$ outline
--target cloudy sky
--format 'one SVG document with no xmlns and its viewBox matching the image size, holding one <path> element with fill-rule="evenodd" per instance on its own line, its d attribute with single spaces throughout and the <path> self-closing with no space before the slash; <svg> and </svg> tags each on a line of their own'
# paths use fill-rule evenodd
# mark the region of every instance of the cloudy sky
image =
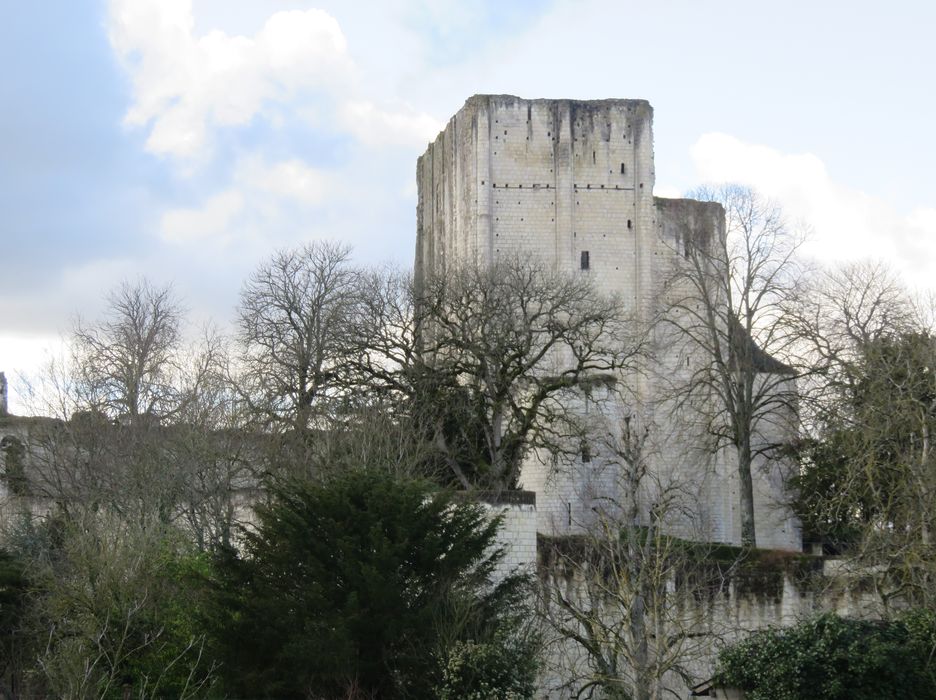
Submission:
<svg viewBox="0 0 936 700">
<path fill-rule="evenodd" d="M 78 311 L 93 318 L 107 288 L 144 275 L 160 284 L 172 282 L 196 318 L 229 322 L 243 278 L 273 250 L 320 237 L 352 243 L 357 261 L 411 264 L 415 237 L 415 160 L 444 123 L 473 93 L 510 93 L 525 97 L 648 98 L 655 108 L 657 194 L 674 196 L 704 182 L 731 180 L 750 184 L 779 199 L 789 214 L 814 228 L 810 253 L 826 261 L 875 256 L 892 262 L 912 285 L 936 288 L 936 92 L 935 2 L 787 1 L 782 3 L 673 1 L 501 0 L 45 0 L 0 4 L 0 371 L 34 372 Z"/>
</svg>

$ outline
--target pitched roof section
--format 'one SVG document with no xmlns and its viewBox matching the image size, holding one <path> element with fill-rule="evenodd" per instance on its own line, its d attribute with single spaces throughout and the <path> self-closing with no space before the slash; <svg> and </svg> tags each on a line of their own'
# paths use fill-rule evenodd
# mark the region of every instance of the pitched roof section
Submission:
<svg viewBox="0 0 936 700">
<path fill-rule="evenodd" d="M 731 316 L 729 322 L 731 326 L 729 330 L 732 344 L 732 364 L 736 365 L 742 358 L 749 359 L 755 371 L 760 373 L 796 375 L 794 369 L 773 357 L 759 347 L 750 335 L 737 319 Z"/>
</svg>

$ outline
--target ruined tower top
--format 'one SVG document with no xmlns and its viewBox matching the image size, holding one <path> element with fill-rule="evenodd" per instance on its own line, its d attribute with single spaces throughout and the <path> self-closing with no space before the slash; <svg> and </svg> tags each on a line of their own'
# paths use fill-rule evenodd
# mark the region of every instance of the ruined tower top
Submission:
<svg viewBox="0 0 936 700">
<path fill-rule="evenodd" d="M 653 109 L 645 99 L 612 99 L 585 101 L 565 99 L 525 99 L 510 95 L 476 95 L 468 99 L 418 161 L 417 246 L 415 268 L 417 279 L 459 264 L 486 264 L 511 255 L 534 255 L 561 271 L 588 271 L 600 289 L 621 294 L 635 305 L 646 293 L 656 227 L 652 124 Z"/>
</svg>

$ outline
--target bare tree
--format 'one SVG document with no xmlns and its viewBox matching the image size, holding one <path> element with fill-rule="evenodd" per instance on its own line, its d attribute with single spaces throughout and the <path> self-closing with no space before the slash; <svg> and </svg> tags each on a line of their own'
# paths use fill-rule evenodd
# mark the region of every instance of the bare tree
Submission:
<svg viewBox="0 0 936 700">
<path fill-rule="evenodd" d="M 791 302 L 796 298 L 802 271 L 795 256 L 803 235 L 792 228 L 777 205 L 751 190 L 733 185 L 693 192 L 693 198 L 720 203 L 724 210 L 724 228 L 712 235 L 688 218 L 677 223 L 674 252 L 675 270 L 668 284 L 669 307 L 663 317 L 674 343 L 683 346 L 692 359 L 688 380 L 674 387 L 678 399 L 674 404 L 681 409 L 693 408 L 705 416 L 707 434 L 714 440 L 713 448 L 730 447 L 738 467 L 742 544 L 756 547 L 752 466 L 757 458 L 774 459 L 795 429 L 797 410 L 796 372 L 792 366 L 798 339 L 789 315 Z"/>
<path fill-rule="evenodd" d="M 228 351 L 219 335 L 209 332 L 198 346 L 191 351 L 183 364 L 183 390 L 187 398 L 175 421 L 164 433 L 161 449 L 165 463 L 174 466 L 168 470 L 178 481 L 181 493 L 176 512 L 199 549 L 204 550 L 216 545 L 230 545 L 236 525 L 245 517 L 249 501 L 255 496 L 258 484 L 255 461 L 257 450 L 254 440 L 256 436 L 243 430 L 248 421 L 236 390 L 228 380 L 227 363 Z"/>
<path fill-rule="evenodd" d="M 794 318 L 803 356 L 814 370 L 804 384 L 804 398 L 802 405 L 806 429 L 813 429 L 822 422 L 824 412 L 840 407 L 841 391 L 850 391 L 855 379 L 854 371 L 861 362 L 864 349 L 879 340 L 897 335 L 928 331 L 924 307 L 914 300 L 893 271 L 881 262 L 864 261 L 818 271 L 806 277 L 806 283 L 794 306 Z"/>
<path fill-rule="evenodd" d="M 73 362 L 83 400 L 90 409 L 102 412 L 111 417 L 125 416 L 132 422 L 137 422 L 143 416 L 164 417 L 178 409 L 179 401 L 175 383 L 175 354 L 181 343 L 182 308 L 170 287 L 156 287 L 145 279 L 134 284 L 124 283 L 108 295 L 108 307 L 104 318 L 95 323 L 77 320 L 72 335 Z"/>
<path fill-rule="evenodd" d="M 457 480 L 455 475 L 471 469 L 475 453 L 469 448 L 454 457 L 454 466 L 450 466 L 450 452 L 440 452 L 439 444 L 448 444 L 435 438 L 439 431 L 458 430 L 454 416 L 457 410 L 451 401 L 455 379 L 448 371 L 435 365 L 421 349 L 419 339 L 430 318 L 426 306 L 418 303 L 412 274 L 389 267 L 364 271 L 359 278 L 359 292 L 348 367 L 353 388 L 344 407 L 343 430 L 332 433 L 331 447 L 345 454 L 341 459 L 354 455 L 364 458 L 365 453 L 391 468 L 418 473 L 443 483 L 450 482 L 463 486 L 467 482 Z M 467 424 L 460 427 L 469 434 L 473 430 Z"/>
<path fill-rule="evenodd" d="M 21 484 L 26 500 L 53 508 L 69 520 L 89 511 L 105 510 L 139 526 L 186 522 L 202 546 L 227 539 L 234 518 L 232 498 L 246 485 L 246 465 L 236 396 L 225 380 L 226 350 L 220 336 L 209 328 L 201 339 L 190 344 L 183 342 L 181 306 L 166 289 L 158 290 L 145 281 L 133 286 L 123 285 L 108 296 L 109 305 L 101 321 L 78 323 L 65 357 L 56 359 L 30 391 L 34 412 L 48 416 L 25 424 L 24 442 L 28 467 Z"/>
<path fill-rule="evenodd" d="M 466 266 L 420 282 L 417 292 L 408 281 L 383 287 L 376 322 L 371 322 L 360 368 L 381 391 L 396 391 L 411 397 L 438 453 L 462 488 L 514 488 L 524 456 L 534 447 L 560 442 L 569 397 L 586 381 L 621 370 L 639 351 L 640 346 L 628 328 L 618 300 L 596 292 L 587 278 L 559 274 L 536 262 L 512 259 L 484 267 Z"/>
<path fill-rule="evenodd" d="M 178 618 L 189 596 L 166 569 L 166 562 L 185 553 L 180 539 L 167 538 L 164 533 L 144 529 L 102 513 L 86 513 L 71 523 L 55 523 L 53 535 L 37 533 L 40 544 L 32 542 L 30 571 L 37 584 L 28 622 L 41 641 L 35 675 L 50 695 L 73 698 L 114 698 L 125 683 L 123 694 L 144 698 L 201 696 L 214 680 L 215 665 L 203 656 L 204 635 L 187 631 L 187 620 Z"/>
<path fill-rule="evenodd" d="M 936 424 L 936 334 L 929 309 L 914 300 L 894 274 L 881 264 L 859 263 L 825 273 L 816 280 L 802 302 L 803 335 L 818 369 L 808 387 L 808 434 L 802 445 L 804 460 L 798 480 L 798 509 L 809 528 L 848 555 L 848 562 L 875 582 L 885 610 L 893 607 L 895 601 L 929 605 L 936 599 L 936 563 L 932 551 L 936 504 L 936 462 L 932 442 Z"/>
<path fill-rule="evenodd" d="M 707 557 L 711 546 L 676 538 L 674 532 L 685 532 L 694 524 L 700 528 L 697 495 L 692 483 L 680 473 L 664 473 L 650 464 L 660 436 L 639 410 L 628 410 L 616 421 L 605 416 L 595 428 L 593 439 L 600 453 L 593 457 L 604 461 L 615 477 L 612 488 L 606 490 L 602 506 L 594 509 L 597 517 L 582 526 L 582 534 L 547 539 L 541 559 L 542 615 L 555 636 L 550 658 L 558 677 L 564 680 L 563 692 L 574 698 L 602 697 L 643 700 L 682 696 L 677 691 L 691 684 L 693 667 L 704 658 L 716 640 L 717 631 L 703 613 L 705 599 L 712 599 L 726 582 L 731 563 L 721 564 Z"/>
<path fill-rule="evenodd" d="M 357 273 L 348 266 L 349 248 L 335 243 L 315 242 L 298 249 L 278 252 L 256 270 L 243 287 L 238 315 L 237 339 L 240 350 L 238 372 L 241 391 L 260 427 L 277 431 L 289 430 L 304 435 L 316 426 L 316 420 L 327 414 L 327 405 L 342 391 L 340 377 L 347 352 L 348 336 L 355 308 Z"/>
<path fill-rule="evenodd" d="M 202 657 L 203 642 L 199 634 L 189 634 L 180 606 L 188 601 L 179 568 L 196 549 L 230 541 L 237 492 L 244 484 L 243 434 L 238 431 L 237 397 L 225 381 L 225 348 L 213 331 L 190 345 L 184 342 L 181 306 L 168 291 L 143 282 L 114 291 L 102 320 L 78 322 L 68 351 L 34 387 L 37 411 L 50 417 L 22 420 L 23 466 L 16 506 L 21 516 L 5 523 L 5 544 L 19 547 L 39 585 L 31 605 L 34 633 L 42 640 L 35 673 L 53 694 L 71 697 L 112 697 L 132 675 L 133 692 L 141 697 L 199 696 L 214 671 Z"/>
<path fill-rule="evenodd" d="M 30 397 L 39 403 L 39 412 L 54 419 L 36 422 L 29 428 L 30 494 L 42 501 L 55 503 L 64 512 L 100 507 L 115 508 L 146 517 L 160 511 L 164 519 L 179 496 L 179 481 L 162 460 L 162 430 L 176 417 L 197 389 L 202 373 L 196 372 L 189 387 L 184 385 L 182 359 L 183 308 L 169 287 L 158 287 L 143 279 L 133 284 L 124 283 L 107 295 L 106 311 L 98 321 L 76 320 L 65 357 L 55 360 Z"/>
</svg>

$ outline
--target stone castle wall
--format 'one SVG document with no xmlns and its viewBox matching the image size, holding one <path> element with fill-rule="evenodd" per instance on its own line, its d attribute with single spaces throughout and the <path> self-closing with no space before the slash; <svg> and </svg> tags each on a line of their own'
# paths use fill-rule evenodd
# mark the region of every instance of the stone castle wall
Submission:
<svg viewBox="0 0 936 700">
<path fill-rule="evenodd" d="M 667 286 L 690 234 L 697 243 L 723 236 L 725 214 L 717 203 L 654 198 L 652 107 L 644 100 L 529 100 L 507 95 L 477 95 L 469 99 L 418 161 L 417 239 L 415 265 L 416 282 L 460 265 L 482 265 L 517 256 L 535 257 L 559 271 L 588 276 L 597 291 L 618 295 L 636 327 L 645 329 L 675 291 Z M 672 482 L 680 479 L 693 495 L 698 512 L 691 529 L 702 539 L 740 543 L 737 476 L 730 454 L 699 450 L 690 415 L 675 416 L 662 398 L 666 383 L 695 369 L 693 353 L 662 337 L 656 363 L 622 378 L 634 403 L 651 412 L 656 435 L 653 451 L 656 472 Z M 543 533 L 570 532 L 587 525 L 596 501 L 614 499 L 619 482 L 605 455 L 596 449 L 591 457 L 558 464 L 549 455 L 533 455 L 524 467 L 521 486 L 538 494 L 538 528 Z M 785 508 L 782 481 L 766 466 L 755 474 L 759 539 L 766 546 L 799 550 L 799 528 Z M 606 400 L 605 408 L 620 415 L 629 408 Z"/>
<path fill-rule="evenodd" d="M 680 651 L 680 662 L 696 682 L 711 677 L 717 653 L 724 646 L 744 638 L 752 632 L 772 626 L 788 626 L 820 613 L 833 612 L 846 616 L 874 619 L 882 616 L 883 609 L 869 576 L 842 569 L 840 560 L 785 552 L 760 551 L 739 562 L 733 560 L 731 552 L 721 552 L 721 560 L 713 547 L 711 565 L 718 573 L 704 583 L 687 584 L 688 579 L 668 582 L 667 593 L 676 612 L 666 614 L 666 624 L 677 624 L 679 633 L 690 629 L 694 640 Z M 503 522 L 497 541 L 508 553 L 498 570 L 499 576 L 517 570 L 537 573 L 543 602 L 558 592 L 571 599 L 584 595 L 581 583 L 551 551 L 568 541 L 570 557 L 577 550 L 576 538 L 536 536 L 538 503 L 529 492 L 506 492 L 486 503 L 491 515 L 501 515 Z M 546 646 L 537 697 L 559 700 L 575 697 L 574 693 L 594 672 L 581 646 L 572 639 L 558 637 L 546 627 Z M 616 582 L 612 577 L 605 585 L 609 586 L 606 610 L 608 629 L 614 629 L 614 622 L 628 613 L 614 593 Z M 687 681 L 671 674 L 665 683 L 681 697 L 688 697 Z M 624 634 L 625 623 L 617 632 Z"/>
<path fill-rule="evenodd" d="M 510 491 L 497 494 L 481 494 L 479 499 L 486 509 L 490 517 L 501 517 L 501 523 L 494 546 L 503 548 L 505 555 L 497 567 L 496 577 L 501 578 L 510 573 L 519 571 L 531 574 L 535 572 L 537 559 L 537 510 L 535 493 L 527 491 Z"/>
<path fill-rule="evenodd" d="M 665 615 L 673 633 L 689 633 L 693 637 L 681 650 L 668 650 L 679 655 L 679 664 L 687 677 L 668 672 L 663 679 L 667 697 L 689 697 L 691 686 L 712 677 L 718 653 L 723 648 L 744 639 L 757 630 L 789 626 L 823 613 L 868 619 L 881 619 L 881 603 L 871 588 L 859 580 L 850 580 L 837 574 L 833 560 L 803 557 L 790 566 L 779 564 L 755 565 L 727 577 L 718 588 L 708 593 L 698 590 L 682 590 L 677 582 L 668 587 L 668 595 L 678 611 Z M 582 646 L 568 638 L 553 637 L 546 649 L 545 660 L 538 683 L 537 697 L 552 700 L 565 700 L 579 696 L 575 693 L 597 674 Z M 556 587 L 567 596 L 580 595 L 574 581 L 540 567 L 541 584 L 547 588 Z M 625 636 L 627 626 L 626 609 L 616 607 L 610 595 L 606 623 L 608 629 Z M 615 620 L 622 626 L 615 628 Z"/>
</svg>

